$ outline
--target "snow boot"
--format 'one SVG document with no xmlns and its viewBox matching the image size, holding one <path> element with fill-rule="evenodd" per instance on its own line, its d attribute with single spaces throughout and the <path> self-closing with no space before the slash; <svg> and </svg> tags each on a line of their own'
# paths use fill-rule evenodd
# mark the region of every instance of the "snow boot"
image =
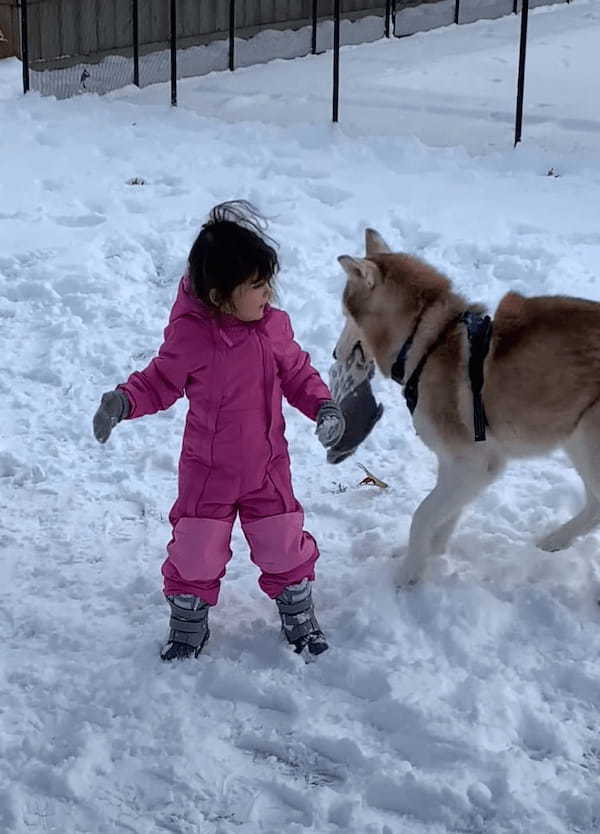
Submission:
<svg viewBox="0 0 600 834">
<path fill-rule="evenodd" d="M 210 634 L 208 627 L 208 604 L 194 595 L 175 595 L 166 597 L 171 610 L 169 625 L 170 629 L 167 642 L 160 652 L 161 659 L 165 661 L 190 657 L 198 657 Z"/>
<path fill-rule="evenodd" d="M 295 653 L 315 656 L 320 654 L 328 649 L 328 645 L 315 616 L 311 592 L 311 582 L 306 579 L 299 583 L 289 586 L 275 599 L 281 618 L 283 632 L 289 643 L 294 646 Z"/>
</svg>

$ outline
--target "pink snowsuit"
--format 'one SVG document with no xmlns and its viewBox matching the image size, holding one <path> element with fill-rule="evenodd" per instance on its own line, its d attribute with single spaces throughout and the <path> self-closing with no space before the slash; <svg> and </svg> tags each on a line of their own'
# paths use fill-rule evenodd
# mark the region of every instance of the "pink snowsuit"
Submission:
<svg viewBox="0 0 600 834">
<path fill-rule="evenodd" d="M 143 371 L 133 373 L 121 388 L 131 402 L 130 420 L 168 408 L 185 393 L 190 400 L 179 466 L 179 494 L 170 514 L 173 533 L 162 568 L 165 594 L 193 594 L 214 606 L 231 553 L 229 540 L 237 512 L 254 561 L 261 570 L 259 586 L 273 599 L 286 587 L 305 578 L 313 579 L 318 550 L 314 538 L 303 529 L 304 514 L 293 493 L 281 395 L 313 421 L 322 403 L 331 399 L 331 393 L 294 338 L 288 314 L 267 306 L 262 320 L 248 323 L 211 310 L 192 294 L 189 277 L 183 276 L 159 353 Z"/>
</svg>

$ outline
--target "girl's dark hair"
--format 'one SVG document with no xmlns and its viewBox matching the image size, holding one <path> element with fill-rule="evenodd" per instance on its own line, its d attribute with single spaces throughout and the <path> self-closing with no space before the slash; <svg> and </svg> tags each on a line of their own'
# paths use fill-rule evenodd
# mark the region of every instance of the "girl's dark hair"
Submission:
<svg viewBox="0 0 600 834">
<path fill-rule="evenodd" d="M 238 200 L 221 203 L 214 207 L 191 248 L 188 259 L 189 273 L 194 293 L 207 305 L 218 308 L 229 302 L 235 288 L 253 278 L 256 284 L 265 284 L 271 285 L 279 269 L 279 263 L 274 241 L 266 234 L 267 222 L 248 201 Z"/>
</svg>

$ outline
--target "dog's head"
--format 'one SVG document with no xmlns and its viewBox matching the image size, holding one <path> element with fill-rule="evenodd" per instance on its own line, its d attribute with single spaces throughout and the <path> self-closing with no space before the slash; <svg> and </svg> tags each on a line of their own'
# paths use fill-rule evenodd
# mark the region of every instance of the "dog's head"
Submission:
<svg viewBox="0 0 600 834">
<path fill-rule="evenodd" d="M 366 258 L 359 258 L 343 255 L 337 259 L 346 273 L 347 280 L 343 293 L 343 307 L 346 318 L 346 324 L 335 350 L 336 357 L 344 361 L 359 341 L 365 356 L 374 358 L 384 375 L 390 375 L 392 365 L 400 347 L 411 331 L 417 318 L 428 305 L 440 300 L 450 292 L 450 281 L 431 266 L 407 254 L 392 252 L 379 233 L 372 229 L 367 229 L 365 234 Z"/>
<path fill-rule="evenodd" d="M 338 260 L 347 275 L 347 281 L 343 295 L 343 302 L 344 310 L 356 323 L 360 327 L 361 321 L 369 317 L 380 313 L 385 294 L 381 290 L 383 283 L 383 276 L 377 263 L 374 259 L 377 255 L 390 253 L 390 249 L 382 238 L 375 230 L 367 229 L 365 234 L 366 242 L 366 258 L 356 258 L 346 255 L 339 256 Z"/>
<path fill-rule="evenodd" d="M 353 351 L 359 343 L 365 357 L 373 358 L 364 334 L 359 323 L 377 310 L 376 295 L 373 290 L 381 278 L 377 265 L 372 261 L 341 255 L 338 260 L 346 272 L 347 280 L 343 295 L 343 309 L 346 319 L 345 325 L 334 350 L 334 357 L 342 361 L 347 361 Z M 377 231 L 368 228 L 365 232 L 367 257 L 380 253 L 389 253 L 390 249 Z"/>
</svg>

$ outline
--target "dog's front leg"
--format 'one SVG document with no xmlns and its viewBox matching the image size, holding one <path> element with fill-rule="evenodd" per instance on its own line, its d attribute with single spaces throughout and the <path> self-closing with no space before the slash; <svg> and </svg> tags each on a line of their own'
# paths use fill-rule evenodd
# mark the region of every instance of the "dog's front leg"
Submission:
<svg viewBox="0 0 600 834">
<path fill-rule="evenodd" d="M 409 537 L 408 554 L 398 570 L 397 581 L 400 586 L 414 584 L 421 576 L 428 558 L 445 545 L 464 507 L 473 500 L 483 489 L 495 479 L 501 467 L 501 462 L 494 457 L 479 453 L 472 456 L 459 457 L 454 459 L 440 459 L 436 486 L 418 507 L 412 519 Z"/>
<path fill-rule="evenodd" d="M 446 550 L 450 538 L 456 527 L 461 515 L 460 511 L 453 516 L 449 520 L 438 526 L 438 528 L 433 536 L 431 544 L 431 555 L 435 556 L 443 554 Z"/>
</svg>

